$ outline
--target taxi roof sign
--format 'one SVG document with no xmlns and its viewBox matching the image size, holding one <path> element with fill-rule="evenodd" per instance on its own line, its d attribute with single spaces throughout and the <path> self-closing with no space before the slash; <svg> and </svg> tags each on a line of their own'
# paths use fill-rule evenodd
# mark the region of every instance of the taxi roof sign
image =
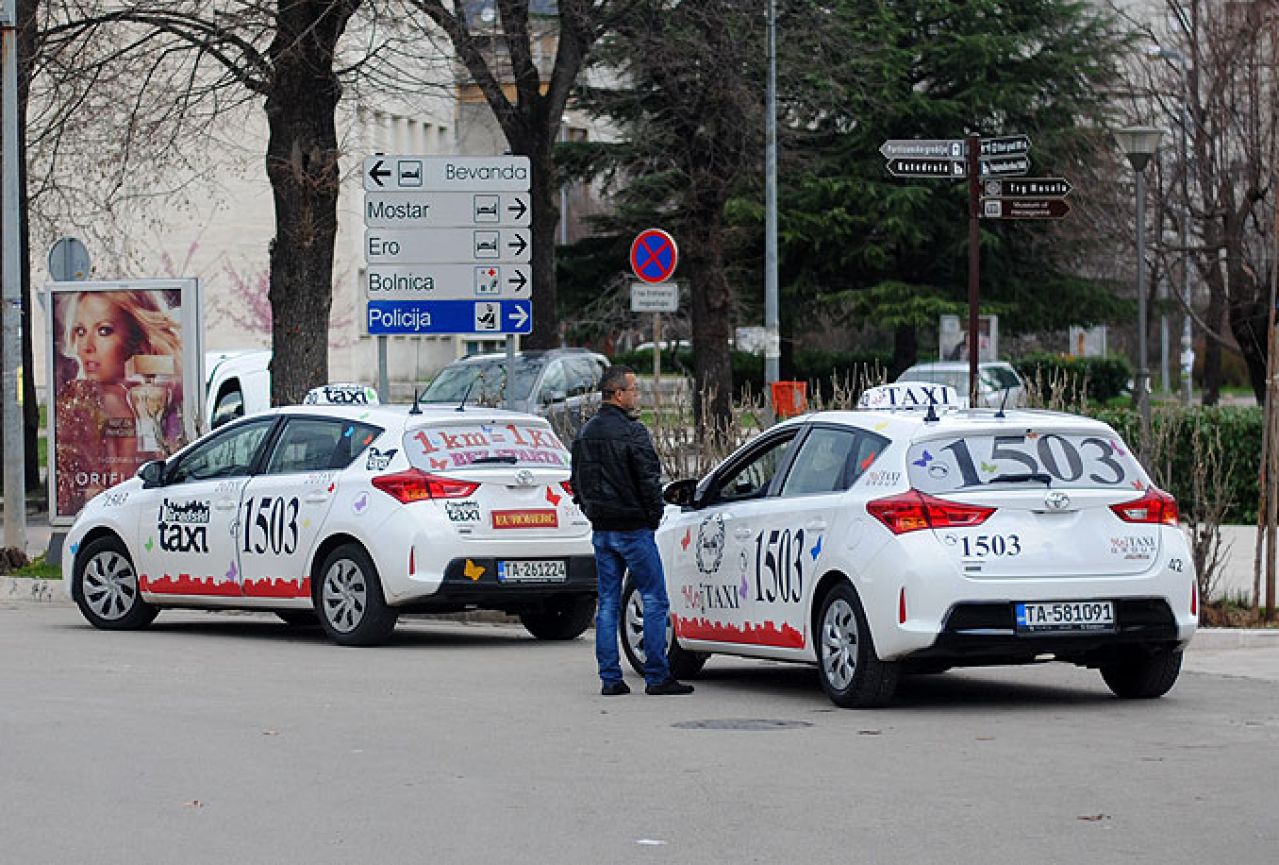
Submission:
<svg viewBox="0 0 1279 865">
<path fill-rule="evenodd" d="M 961 407 L 961 401 L 955 389 L 947 385 L 935 384 L 923 382 L 899 382 L 869 388 L 862 393 L 858 401 L 858 408 L 872 410 L 953 410 Z"/>
<path fill-rule="evenodd" d="M 380 401 L 375 389 L 366 385 L 350 383 L 336 383 L 316 387 L 307 392 L 302 402 L 303 405 L 366 406 L 380 405 Z"/>
</svg>

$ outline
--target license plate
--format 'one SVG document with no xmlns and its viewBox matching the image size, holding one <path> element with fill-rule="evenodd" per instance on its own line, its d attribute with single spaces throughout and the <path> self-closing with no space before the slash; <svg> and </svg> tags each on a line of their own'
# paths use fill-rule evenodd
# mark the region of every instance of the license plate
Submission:
<svg viewBox="0 0 1279 865">
<path fill-rule="evenodd" d="M 497 565 L 497 577 L 500 582 L 564 582 L 567 577 L 567 569 L 565 560 L 498 560 Z"/>
<path fill-rule="evenodd" d="M 1067 602 L 1015 603 L 1016 630 L 1022 633 L 1115 631 L 1114 603 L 1110 601 L 1073 601 Z"/>
</svg>

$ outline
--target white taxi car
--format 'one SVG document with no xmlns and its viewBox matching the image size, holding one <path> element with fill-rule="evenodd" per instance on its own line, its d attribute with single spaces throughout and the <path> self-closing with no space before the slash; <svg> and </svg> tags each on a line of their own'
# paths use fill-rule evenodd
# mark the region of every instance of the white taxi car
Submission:
<svg viewBox="0 0 1279 865">
<path fill-rule="evenodd" d="M 856 411 L 817 413 L 781 423 L 745 445 L 700 481 L 677 481 L 667 487 L 668 509 L 657 537 L 671 599 L 673 640 L 671 659 L 675 676 L 692 676 L 712 653 L 815 663 L 828 696 L 841 707 L 869 707 L 889 703 L 902 672 L 937 672 L 953 666 L 1020 664 L 1053 659 L 1099 669 L 1109 689 L 1122 698 L 1158 698 L 1173 686 L 1197 622 L 1197 583 L 1175 501 L 1157 488 L 1115 430 L 1100 421 L 1067 414 L 1029 410 L 955 409 L 959 398 L 949 386 L 896 383 L 867 391 Z M 623 595 L 622 640 L 632 665 L 642 663 L 642 605 L 630 586 Z"/>
<path fill-rule="evenodd" d="M 69 592 L 88 621 L 102 629 L 131 629 L 149 625 L 162 607 L 265 609 L 294 624 L 319 622 L 334 641 L 347 645 L 371 645 L 389 636 L 400 613 L 495 609 L 517 614 L 530 633 L 542 639 L 574 639 L 592 623 L 596 586 L 589 523 L 573 503 L 568 483 L 570 455 L 543 418 L 486 408 L 378 406 L 372 390 L 356 386 L 331 386 L 313 391 L 304 405 L 271 410 L 234 421 L 202 437 L 172 457 L 143 466 L 137 476 L 95 497 L 82 511 L 64 542 L 62 566 Z"/>
</svg>

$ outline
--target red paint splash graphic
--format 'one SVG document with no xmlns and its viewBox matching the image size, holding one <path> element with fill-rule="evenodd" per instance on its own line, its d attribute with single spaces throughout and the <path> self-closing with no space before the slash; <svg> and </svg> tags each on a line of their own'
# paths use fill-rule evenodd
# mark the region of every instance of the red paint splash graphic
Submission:
<svg viewBox="0 0 1279 865">
<path fill-rule="evenodd" d="M 214 577 L 193 577 L 189 574 L 183 573 L 175 576 L 167 574 L 159 578 L 151 578 L 145 575 L 140 576 L 141 591 L 159 594 L 192 595 L 206 595 L 230 597 L 237 597 L 241 595 L 240 583 L 234 581 L 220 580 Z"/>
<path fill-rule="evenodd" d="M 786 648 L 804 648 L 804 635 L 784 622 L 780 630 L 772 621 L 766 621 L 759 627 L 747 622 L 742 626 L 712 622 L 704 618 L 694 619 L 675 616 L 674 629 L 683 638 Z"/>
<path fill-rule="evenodd" d="M 248 597 L 289 598 L 310 596 L 310 580 L 308 576 L 300 579 L 292 578 L 277 578 L 245 579 L 243 594 Z"/>
</svg>

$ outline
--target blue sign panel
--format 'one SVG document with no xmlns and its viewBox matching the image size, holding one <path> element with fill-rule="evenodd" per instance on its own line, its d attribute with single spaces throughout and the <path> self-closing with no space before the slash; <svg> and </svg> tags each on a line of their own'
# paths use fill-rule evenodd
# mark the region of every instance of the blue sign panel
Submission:
<svg viewBox="0 0 1279 865">
<path fill-rule="evenodd" d="M 528 334 L 532 329 L 531 300 L 461 300 L 405 301 L 369 301 L 368 306 L 368 333 L 372 335 L 417 334 L 488 333 L 499 334 Z"/>
</svg>

